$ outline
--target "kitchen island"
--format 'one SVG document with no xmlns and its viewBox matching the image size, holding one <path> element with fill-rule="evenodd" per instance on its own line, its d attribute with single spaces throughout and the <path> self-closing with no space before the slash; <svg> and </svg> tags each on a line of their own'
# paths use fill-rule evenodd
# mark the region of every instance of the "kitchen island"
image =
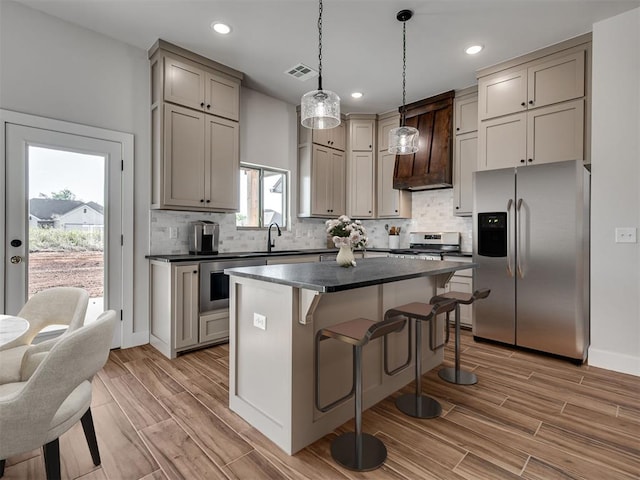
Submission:
<svg viewBox="0 0 640 480">
<path fill-rule="evenodd" d="M 443 287 L 455 271 L 471 267 L 469 263 L 388 258 L 359 259 L 356 268 L 342 268 L 334 262 L 307 263 L 248 267 L 224 270 L 230 276 L 230 360 L 229 383 L 229 407 L 289 454 L 293 454 L 352 418 L 354 410 L 352 399 L 324 414 L 315 408 L 314 393 L 314 340 L 317 331 L 328 326 L 358 317 L 380 321 L 389 308 L 415 301 L 428 301 L 438 287 Z M 320 405 L 325 405 L 349 392 L 352 378 L 351 347 L 328 339 L 320 343 L 319 382 Z M 414 380 L 411 365 L 393 377 L 384 374 L 382 339 L 377 339 L 363 350 L 364 406 L 368 408 Z M 401 332 L 389 336 L 390 369 L 402 364 L 407 357 L 407 328 Z M 423 370 L 428 371 L 443 361 L 443 351 L 430 352 L 426 334 L 423 346 Z M 442 338 L 445 320 L 439 319 L 438 338 Z"/>
</svg>

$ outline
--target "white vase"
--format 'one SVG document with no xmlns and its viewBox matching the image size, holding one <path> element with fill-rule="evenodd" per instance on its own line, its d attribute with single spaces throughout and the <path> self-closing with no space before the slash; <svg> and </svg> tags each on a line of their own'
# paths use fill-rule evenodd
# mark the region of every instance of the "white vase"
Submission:
<svg viewBox="0 0 640 480">
<path fill-rule="evenodd" d="M 341 246 L 338 253 L 336 257 L 336 261 L 340 266 L 345 267 L 350 267 L 356 265 L 354 254 L 352 248 L 349 246 Z"/>
</svg>

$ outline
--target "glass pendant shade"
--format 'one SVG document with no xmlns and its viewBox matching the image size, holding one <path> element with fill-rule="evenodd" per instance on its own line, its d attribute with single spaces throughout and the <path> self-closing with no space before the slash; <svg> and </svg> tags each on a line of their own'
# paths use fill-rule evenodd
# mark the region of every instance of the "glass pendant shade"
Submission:
<svg viewBox="0 0 640 480">
<path fill-rule="evenodd" d="M 404 126 L 392 129 L 389 133 L 388 152 L 393 154 L 400 155 L 416 153 L 418 150 L 419 132 L 416 128 Z"/>
<path fill-rule="evenodd" d="M 333 92 L 326 90 L 314 90 L 303 95 L 301 102 L 301 123 L 304 127 L 314 129 L 330 129 L 340 125 L 340 99 L 338 95 Z"/>
</svg>

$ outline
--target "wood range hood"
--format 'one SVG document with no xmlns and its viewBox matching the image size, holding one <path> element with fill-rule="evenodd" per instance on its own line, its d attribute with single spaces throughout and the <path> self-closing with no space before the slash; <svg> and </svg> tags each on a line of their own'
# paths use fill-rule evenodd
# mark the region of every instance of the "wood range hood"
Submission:
<svg viewBox="0 0 640 480">
<path fill-rule="evenodd" d="M 393 180 L 393 189 L 418 191 L 432 189 L 452 188 L 452 151 L 453 107 L 454 91 L 450 91 L 410 104 L 406 106 L 406 125 L 417 128 L 419 135 L 419 150 L 414 154 L 396 156 Z"/>
</svg>

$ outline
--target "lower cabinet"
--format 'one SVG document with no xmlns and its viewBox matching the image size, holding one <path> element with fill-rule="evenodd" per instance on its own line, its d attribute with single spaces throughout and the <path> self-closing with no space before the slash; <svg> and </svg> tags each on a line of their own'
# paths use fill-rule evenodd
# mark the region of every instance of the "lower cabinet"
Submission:
<svg viewBox="0 0 640 480">
<path fill-rule="evenodd" d="M 169 358 L 175 358 L 179 352 L 227 340 L 229 333 L 229 319 L 228 308 L 199 314 L 199 267 L 198 263 L 188 264 L 178 264 L 151 260 L 150 271 L 150 317 L 151 321 L 150 344 Z"/>
<path fill-rule="evenodd" d="M 456 271 L 447 284 L 444 289 L 438 289 L 439 294 L 452 291 L 455 291 L 467 293 L 473 293 L 473 270 L 469 269 Z M 461 326 L 470 328 L 472 327 L 473 309 L 473 305 L 460 305 L 460 322 Z M 471 257 L 459 257 L 444 257 L 442 260 L 471 263 Z M 453 323 L 455 319 L 455 314 L 451 314 L 450 319 Z"/>
</svg>

